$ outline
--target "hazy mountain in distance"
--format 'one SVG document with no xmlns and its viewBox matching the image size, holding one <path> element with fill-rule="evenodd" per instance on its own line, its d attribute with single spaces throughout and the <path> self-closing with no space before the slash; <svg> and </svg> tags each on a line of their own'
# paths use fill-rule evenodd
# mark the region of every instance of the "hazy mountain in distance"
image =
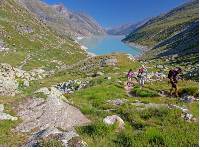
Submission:
<svg viewBox="0 0 200 150">
<path fill-rule="evenodd" d="M 125 35 L 129 34 L 136 29 L 146 23 L 148 19 L 146 19 L 139 22 L 135 23 L 129 23 L 118 26 L 117 27 L 109 28 L 106 30 L 107 34 L 112 35 Z"/>
</svg>

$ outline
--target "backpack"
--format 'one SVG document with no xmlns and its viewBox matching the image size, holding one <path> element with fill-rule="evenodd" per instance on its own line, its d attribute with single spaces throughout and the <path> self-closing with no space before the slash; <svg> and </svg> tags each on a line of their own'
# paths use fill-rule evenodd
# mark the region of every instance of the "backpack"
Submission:
<svg viewBox="0 0 200 150">
<path fill-rule="evenodd" d="M 170 79 L 173 75 L 173 70 L 170 70 L 168 74 L 168 78 Z"/>
</svg>

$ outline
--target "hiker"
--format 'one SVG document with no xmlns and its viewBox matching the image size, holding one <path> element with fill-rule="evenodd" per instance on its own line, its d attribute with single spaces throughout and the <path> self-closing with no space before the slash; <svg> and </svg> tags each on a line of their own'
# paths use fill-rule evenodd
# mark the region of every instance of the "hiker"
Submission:
<svg viewBox="0 0 200 150">
<path fill-rule="evenodd" d="M 145 66 L 143 64 L 142 66 L 138 71 L 138 76 L 137 74 L 139 84 L 142 88 L 143 87 L 147 76 L 147 70 Z"/>
<path fill-rule="evenodd" d="M 170 70 L 168 74 L 168 77 L 170 81 L 169 82 L 171 83 L 170 96 L 172 96 L 173 89 L 175 89 L 175 94 L 177 98 L 178 96 L 178 86 L 177 85 L 179 77 L 178 75 L 182 72 L 182 69 L 180 67 L 176 67 L 178 68 L 172 69 Z"/>
<path fill-rule="evenodd" d="M 134 76 L 134 74 L 131 68 L 128 72 L 127 77 L 127 86 L 131 86 L 132 84 L 132 79 Z"/>
</svg>

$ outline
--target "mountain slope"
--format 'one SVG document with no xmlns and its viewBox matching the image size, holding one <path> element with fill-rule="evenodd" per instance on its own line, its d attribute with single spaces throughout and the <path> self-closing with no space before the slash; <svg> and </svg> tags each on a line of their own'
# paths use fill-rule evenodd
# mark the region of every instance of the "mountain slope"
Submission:
<svg viewBox="0 0 200 150">
<path fill-rule="evenodd" d="M 0 63 L 7 63 L 17 67 L 22 65 L 22 68 L 28 70 L 41 67 L 48 69 L 49 68 L 53 68 L 57 65 L 51 61 L 60 61 L 65 65 L 73 63 L 81 59 L 85 58 L 86 55 L 84 51 L 80 49 L 79 45 L 75 43 L 70 39 L 62 37 L 57 34 L 31 13 L 22 7 L 17 1 L 13 0 L 1 0 L 0 3 L 0 44 Z"/>
<path fill-rule="evenodd" d="M 144 20 L 137 23 L 134 23 L 126 24 L 116 27 L 108 29 L 107 28 L 107 32 L 106 30 L 107 34 L 114 35 L 127 35 L 134 31 L 136 29 L 141 26 L 147 22 L 147 20 Z"/>
<path fill-rule="evenodd" d="M 51 6 L 39 0 L 20 0 L 20 1 L 27 9 L 33 13 L 54 30 L 58 32 L 60 34 L 66 36 L 83 36 L 98 35 L 105 34 L 103 28 L 98 25 L 97 22 L 90 17 L 82 13 L 73 12 L 67 9 L 62 5 L 53 5 Z"/>
<path fill-rule="evenodd" d="M 167 13 L 151 19 L 145 24 L 137 29 L 126 37 L 123 41 L 126 42 L 147 46 L 151 49 L 148 53 L 149 55 L 156 56 L 163 56 L 175 54 L 186 54 L 191 53 L 198 52 L 198 30 L 199 26 L 198 25 L 198 21 L 199 17 L 198 16 L 199 4 L 198 0 L 194 0 L 184 4 L 174 9 Z"/>
</svg>

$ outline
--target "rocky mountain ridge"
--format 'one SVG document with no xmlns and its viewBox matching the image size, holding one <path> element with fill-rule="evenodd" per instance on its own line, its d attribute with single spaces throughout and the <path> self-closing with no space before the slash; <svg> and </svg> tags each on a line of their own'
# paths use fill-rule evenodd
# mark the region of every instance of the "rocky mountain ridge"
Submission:
<svg viewBox="0 0 200 150">
<path fill-rule="evenodd" d="M 123 41 L 129 43 L 133 43 L 149 47 L 150 51 L 144 54 L 148 54 L 148 57 L 154 56 L 158 56 L 178 55 L 182 55 L 194 53 L 198 53 L 199 46 L 198 42 L 199 36 L 198 37 L 199 31 L 198 32 L 199 27 L 198 22 L 199 16 L 198 15 L 199 8 L 199 4 L 198 0 L 194 0 L 186 3 L 170 11 L 169 12 L 153 18 L 148 21 L 143 25 L 138 28 L 126 37 Z"/>
<path fill-rule="evenodd" d="M 59 33 L 60 35 L 65 36 L 69 36 L 74 37 L 81 36 L 102 35 L 106 34 L 104 30 L 94 19 L 87 15 L 83 13 L 78 12 L 74 12 L 68 9 L 62 4 L 49 5 L 45 3 L 40 0 L 19 0 L 22 5 L 26 7 L 29 11 L 36 15 L 37 17 L 51 28 Z"/>
</svg>

